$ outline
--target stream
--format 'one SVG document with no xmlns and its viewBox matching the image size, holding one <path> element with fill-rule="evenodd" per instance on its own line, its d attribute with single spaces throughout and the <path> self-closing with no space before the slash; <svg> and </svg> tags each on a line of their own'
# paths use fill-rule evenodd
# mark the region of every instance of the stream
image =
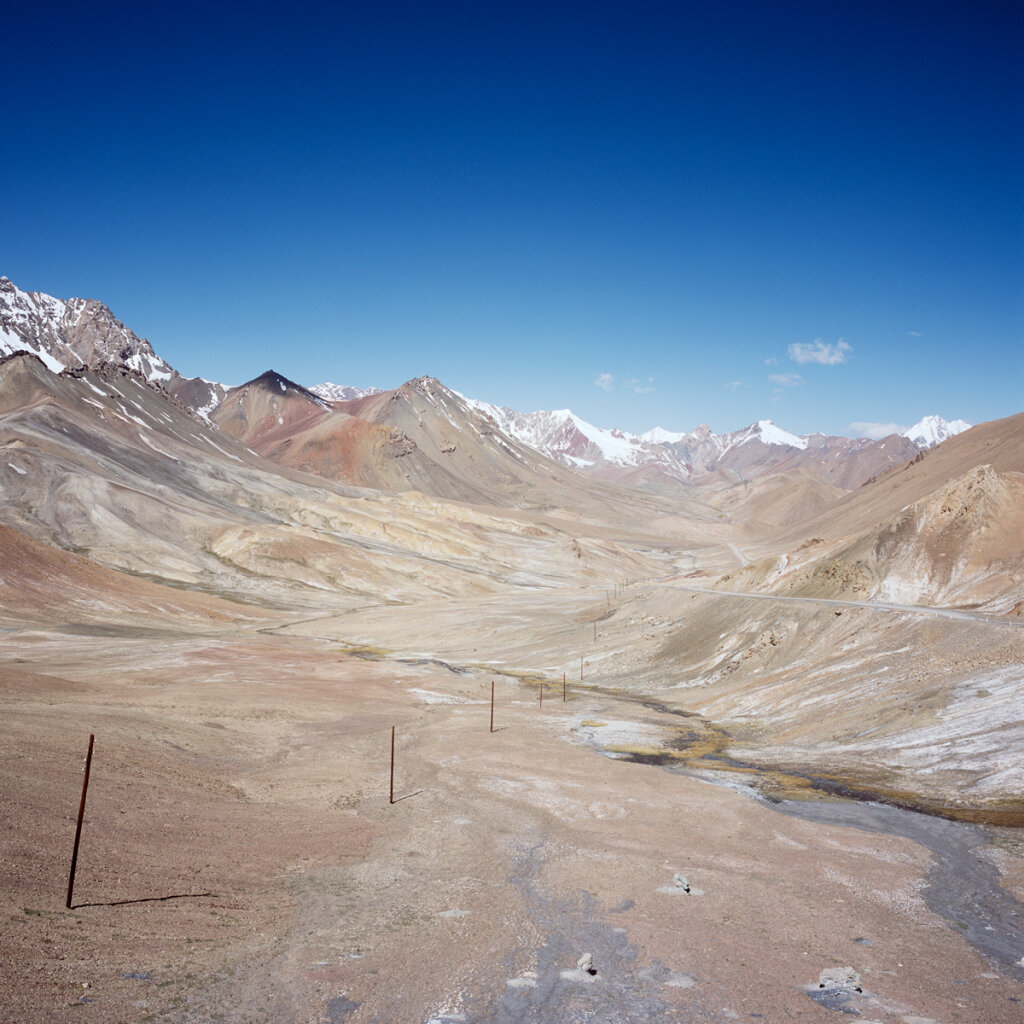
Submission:
<svg viewBox="0 0 1024 1024">
<path fill-rule="evenodd" d="M 961 930 L 969 943 L 989 960 L 997 964 L 1002 973 L 1024 984 L 1024 905 L 1002 888 L 997 868 L 974 852 L 988 843 L 988 833 L 984 827 L 956 822 L 900 808 L 874 803 L 759 799 L 777 811 L 814 823 L 853 827 L 866 831 L 907 838 L 929 849 L 933 855 L 933 863 L 922 895 L 929 908 Z"/>
<path fill-rule="evenodd" d="M 1003 974 L 1024 984 L 1024 905 L 1002 887 L 998 869 L 975 852 L 989 843 L 989 832 L 985 827 L 946 819 L 913 810 L 869 801 L 845 800 L 796 800 L 767 796 L 750 784 L 737 784 L 736 774 L 722 772 L 721 778 L 705 767 L 700 769 L 660 761 L 665 770 L 734 789 L 776 811 L 814 823 L 847 827 L 909 839 L 931 851 L 933 860 L 921 895 L 930 909 L 963 933 L 965 939 Z"/>
<path fill-rule="evenodd" d="M 872 800 L 869 790 L 837 785 L 810 774 L 798 776 L 810 783 L 812 789 L 838 795 L 846 799 L 793 800 L 777 793 L 778 774 L 750 762 L 733 760 L 725 751 L 728 735 L 698 715 L 670 707 L 643 694 L 626 695 L 594 686 L 591 692 L 616 701 L 689 721 L 693 729 L 674 726 L 680 739 L 664 752 L 627 752 L 619 748 L 604 748 L 595 735 L 589 742 L 607 756 L 661 767 L 670 772 L 731 788 L 776 811 L 814 823 L 857 828 L 864 831 L 907 838 L 932 852 L 932 863 L 921 895 L 930 909 L 961 931 L 968 942 L 1006 976 L 1024 984 L 1024 904 L 1001 886 L 998 868 L 975 852 L 989 844 L 991 833 L 982 825 L 953 820 L 911 808 Z M 697 756 L 686 759 L 687 748 Z M 769 783 L 764 791 L 759 786 L 760 781 Z"/>
<path fill-rule="evenodd" d="M 847 794 L 848 799 L 793 800 L 765 794 L 749 783 L 740 783 L 736 770 L 753 778 L 766 778 L 770 773 L 753 764 L 731 760 L 725 752 L 727 734 L 693 713 L 676 709 L 642 694 L 625 694 L 596 686 L 582 688 L 589 694 L 688 721 L 688 728 L 680 729 L 680 743 L 672 750 L 659 753 L 629 753 L 603 747 L 593 735 L 588 742 L 605 756 L 658 765 L 671 773 L 682 774 L 739 791 L 776 811 L 814 823 L 857 828 L 864 831 L 907 838 L 932 851 L 932 863 L 921 895 L 930 909 L 963 933 L 965 940 L 1004 975 L 1024 984 L 1024 905 L 1002 887 L 998 869 L 975 852 L 990 843 L 990 833 L 984 826 L 951 820 L 908 808 L 871 801 L 869 793 L 831 785 L 828 780 L 802 775 L 816 789 Z M 704 748 L 690 765 L 678 758 L 680 750 Z M 461 675 L 472 669 L 435 662 Z"/>
</svg>

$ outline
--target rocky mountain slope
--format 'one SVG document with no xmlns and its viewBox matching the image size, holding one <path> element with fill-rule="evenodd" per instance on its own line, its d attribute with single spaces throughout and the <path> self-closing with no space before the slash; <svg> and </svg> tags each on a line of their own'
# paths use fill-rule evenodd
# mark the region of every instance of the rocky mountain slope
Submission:
<svg viewBox="0 0 1024 1024">
<path fill-rule="evenodd" d="M 217 425 L 272 461 L 329 479 L 395 493 L 415 492 L 440 499 L 594 519 L 606 516 L 615 521 L 676 520 L 678 530 L 685 519 L 691 532 L 702 522 L 715 522 L 722 517 L 692 492 L 674 501 L 639 495 L 629 488 L 591 481 L 502 432 L 490 418 L 474 410 L 460 396 L 432 378 L 419 378 L 391 391 L 374 393 L 345 401 L 330 402 L 270 371 L 230 392 L 212 416 Z"/>
<path fill-rule="evenodd" d="M 1024 414 L 974 427 L 824 505 L 814 514 L 789 523 L 779 520 L 775 531 L 745 534 L 753 543 L 749 563 L 720 581 L 721 586 L 797 595 L 849 597 L 912 604 L 976 607 L 997 614 L 1016 614 L 1021 604 L 1024 572 Z"/>
<path fill-rule="evenodd" d="M 53 373 L 35 356 L 22 352 L 0 360 L 0 523 L 25 536 L 24 552 L 38 551 L 28 541 L 51 545 L 112 571 L 247 604 L 298 607 L 340 607 L 437 593 L 481 593 L 523 581 L 544 587 L 566 579 L 648 574 L 659 564 L 653 542 L 663 534 L 635 523 L 635 506 L 624 512 L 618 531 L 605 518 L 591 526 L 567 514 L 561 504 L 521 516 L 426 497 L 423 493 L 390 494 L 358 488 L 274 462 L 190 411 L 137 372 L 106 366 Z M 110 577 L 98 573 L 93 614 L 102 618 L 112 607 L 101 590 L 111 587 Z M 304 405 L 318 400 L 298 394 L 292 400 Z M 263 380 L 282 395 L 276 376 Z M 694 528 L 680 518 L 679 536 Z M 624 544 L 610 535 L 639 538 Z"/>
<path fill-rule="evenodd" d="M 158 356 L 147 340 L 140 338 L 116 318 L 107 306 L 94 300 L 77 298 L 63 300 L 38 292 L 24 292 L 5 277 L 0 277 L 0 355 L 25 352 L 36 355 L 53 372 L 82 367 L 97 369 L 107 364 L 133 370 L 152 383 L 157 384 L 201 415 L 207 415 L 223 398 L 225 390 L 222 385 L 199 378 L 185 378 Z"/>
</svg>

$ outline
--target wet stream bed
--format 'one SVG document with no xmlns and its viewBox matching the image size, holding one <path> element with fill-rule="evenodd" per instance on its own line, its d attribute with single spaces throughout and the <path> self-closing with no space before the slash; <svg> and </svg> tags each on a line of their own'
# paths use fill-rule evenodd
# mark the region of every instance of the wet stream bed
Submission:
<svg viewBox="0 0 1024 1024">
<path fill-rule="evenodd" d="M 1024 984 L 1024 905 L 1001 886 L 998 868 L 978 854 L 996 838 L 992 830 L 1024 838 L 1024 810 L 1012 804 L 1002 808 L 974 808 L 934 801 L 867 780 L 805 772 L 799 769 L 765 766 L 731 757 L 727 751 L 730 738 L 727 731 L 695 714 L 665 706 L 646 697 L 605 691 L 601 696 L 673 718 L 661 745 L 603 742 L 601 722 L 584 722 L 581 730 L 587 742 L 606 756 L 648 765 L 733 788 L 775 810 L 814 823 L 847 827 L 910 839 L 931 851 L 933 861 L 921 894 L 929 908 L 961 932 L 969 943 L 1004 974 Z"/>
</svg>

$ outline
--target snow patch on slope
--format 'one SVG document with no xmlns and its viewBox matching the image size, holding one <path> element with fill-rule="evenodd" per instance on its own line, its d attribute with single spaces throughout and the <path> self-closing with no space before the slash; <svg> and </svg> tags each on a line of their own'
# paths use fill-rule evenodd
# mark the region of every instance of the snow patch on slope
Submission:
<svg viewBox="0 0 1024 1024">
<path fill-rule="evenodd" d="M 32 346 L 28 341 L 9 331 L 0 324 L 0 354 L 9 355 L 18 352 L 26 352 L 38 356 L 52 373 L 60 373 L 65 369 L 65 365 L 54 357 L 42 346 Z"/>
</svg>

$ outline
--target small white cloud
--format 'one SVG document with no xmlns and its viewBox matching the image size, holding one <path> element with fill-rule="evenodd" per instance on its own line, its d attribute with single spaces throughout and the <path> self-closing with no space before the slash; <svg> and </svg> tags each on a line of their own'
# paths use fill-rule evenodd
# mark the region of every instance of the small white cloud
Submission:
<svg viewBox="0 0 1024 1024">
<path fill-rule="evenodd" d="M 731 381 L 724 384 L 724 389 L 734 392 L 741 388 L 743 385 L 743 381 Z"/>
<path fill-rule="evenodd" d="M 773 366 L 778 365 L 778 359 L 775 357 L 767 357 L 764 361 L 764 365 Z"/>
<path fill-rule="evenodd" d="M 895 423 L 853 422 L 847 427 L 855 436 L 878 440 L 893 434 L 901 434 L 909 428 L 907 426 Z"/>
<path fill-rule="evenodd" d="M 637 394 L 646 394 L 655 391 L 654 383 L 654 379 L 650 377 L 643 381 L 635 378 L 629 381 L 629 387 Z"/>
<path fill-rule="evenodd" d="M 921 332 L 911 330 L 906 333 L 910 337 L 922 337 Z"/>
<path fill-rule="evenodd" d="M 610 392 L 614 386 L 614 376 L 609 373 L 600 373 L 594 382 L 595 386 L 601 388 L 607 392 Z"/>
<path fill-rule="evenodd" d="M 777 402 L 781 400 L 784 394 L 784 389 L 776 387 L 778 388 L 773 389 L 771 399 L 773 402 Z"/>
<path fill-rule="evenodd" d="M 788 373 L 784 374 L 769 374 L 769 380 L 780 387 L 793 387 L 798 386 L 803 383 L 803 379 L 801 375 L 796 373 Z"/>
<path fill-rule="evenodd" d="M 823 365 L 834 365 L 846 362 L 848 352 L 852 351 L 852 347 L 841 337 L 835 345 L 818 338 L 811 344 L 799 343 L 794 343 L 788 346 L 788 352 L 790 359 L 799 364 L 816 363 Z"/>
</svg>

